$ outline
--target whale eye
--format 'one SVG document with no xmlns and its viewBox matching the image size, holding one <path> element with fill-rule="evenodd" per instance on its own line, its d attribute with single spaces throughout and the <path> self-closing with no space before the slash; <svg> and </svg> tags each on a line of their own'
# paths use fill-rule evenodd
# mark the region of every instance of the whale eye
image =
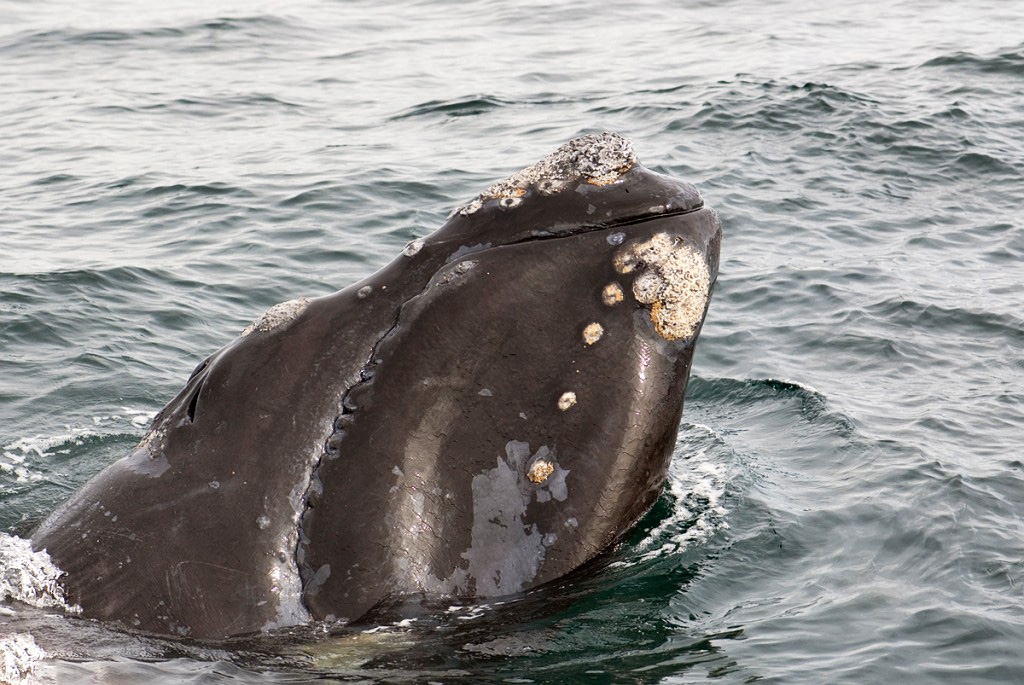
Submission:
<svg viewBox="0 0 1024 685">
<path fill-rule="evenodd" d="M 502 197 L 498 202 L 499 208 L 506 210 L 513 209 L 519 206 L 522 202 L 522 198 L 518 197 Z"/>
</svg>

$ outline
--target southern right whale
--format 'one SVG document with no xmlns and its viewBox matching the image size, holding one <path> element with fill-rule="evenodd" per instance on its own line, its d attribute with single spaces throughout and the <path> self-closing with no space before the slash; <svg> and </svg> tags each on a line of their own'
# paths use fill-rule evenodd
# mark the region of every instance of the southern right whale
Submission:
<svg viewBox="0 0 1024 685">
<path fill-rule="evenodd" d="M 639 164 L 629 141 L 613 133 L 578 137 L 454 211 L 439 231 L 413 243 L 378 273 L 332 295 L 278 304 L 195 369 L 182 391 L 161 410 L 136 449 L 98 474 L 36 529 L 31 545 L 46 550 L 64 573 L 61 582 L 69 603 L 80 605 L 83 615 L 154 633 L 215 639 L 316 620 L 356 621 L 381 604 L 403 596 L 495 597 L 518 593 L 562 576 L 608 548 L 652 505 L 663 486 L 677 431 L 694 350 L 718 271 L 721 225 L 692 185 L 651 172 Z"/>
</svg>

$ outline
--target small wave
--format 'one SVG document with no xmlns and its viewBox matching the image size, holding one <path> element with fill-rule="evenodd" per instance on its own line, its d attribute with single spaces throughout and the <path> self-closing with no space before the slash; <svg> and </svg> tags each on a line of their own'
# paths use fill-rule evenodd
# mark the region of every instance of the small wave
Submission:
<svg viewBox="0 0 1024 685">
<path fill-rule="evenodd" d="M 492 96 L 482 95 L 476 95 L 448 100 L 433 100 L 410 108 L 391 117 L 392 122 L 421 116 L 440 115 L 451 117 L 473 116 L 486 113 L 490 111 L 515 104 L 511 101 Z"/>
<path fill-rule="evenodd" d="M 86 109 L 93 114 L 103 116 L 114 115 L 124 119 L 132 115 L 169 115 L 175 117 L 190 117 L 213 118 L 228 117 L 233 118 L 246 117 L 249 109 L 256 109 L 263 115 L 269 110 L 276 110 L 278 114 L 303 110 L 303 104 L 292 102 L 263 93 L 255 92 L 249 94 L 218 97 L 181 97 L 166 101 L 152 102 L 130 106 L 105 104 L 92 106 Z"/>
<path fill-rule="evenodd" d="M 746 406 L 760 403 L 766 400 L 779 397 L 799 399 L 804 416 L 812 418 L 819 416 L 827 411 L 827 402 L 824 395 L 809 385 L 790 380 L 770 378 L 758 379 L 739 379 L 727 378 L 707 379 L 696 377 L 690 382 L 688 390 L 688 401 L 711 402 L 726 402 L 739 406 Z"/>
<path fill-rule="evenodd" d="M 956 157 L 954 164 L 972 172 L 987 174 L 1000 174 L 1017 175 L 1018 171 L 1016 166 L 992 155 L 982 152 L 967 152 Z"/>
<path fill-rule="evenodd" d="M 100 30 L 71 28 L 42 31 L 22 31 L 9 36 L 0 45 L 0 52 L 21 58 L 45 54 L 52 60 L 54 53 L 83 47 L 140 46 L 167 52 L 190 52 L 223 50 L 237 47 L 237 39 L 258 38 L 262 41 L 283 42 L 308 32 L 310 28 L 293 23 L 281 17 L 265 15 L 250 17 L 220 18 L 179 26 L 127 28 L 113 28 Z"/>
<path fill-rule="evenodd" d="M 68 452 L 71 445 L 83 445 L 85 438 L 95 434 L 85 429 L 77 429 L 73 432 L 52 436 L 37 436 L 20 438 L 0 448 L 0 474 L 10 474 L 19 483 L 27 483 L 42 480 L 43 474 L 35 468 L 35 461 L 51 456 L 56 452 Z"/>
<path fill-rule="evenodd" d="M 180 30 L 172 29 L 120 30 L 78 30 L 66 29 L 43 31 L 25 31 L 8 36 L 7 40 L 0 44 L 0 52 L 8 52 L 23 56 L 27 53 L 34 54 L 45 50 L 52 52 L 64 47 L 86 44 L 99 44 L 122 43 L 138 39 L 155 38 L 175 39 L 181 36 Z"/>
<path fill-rule="evenodd" d="M 889 325 L 922 331 L 929 330 L 946 338 L 956 333 L 969 339 L 976 338 L 990 339 L 995 336 L 1001 337 L 1009 346 L 1024 350 L 1024 320 L 1008 315 L 961 307 L 952 307 L 901 298 L 886 299 L 868 307 L 865 312 L 868 316 L 884 321 Z"/>
<path fill-rule="evenodd" d="M 821 117 L 829 118 L 829 129 L 835 131 L 846 120 L 858 121 L 880 105 L 878 101 L 866 95 L 826 83 L 783 84 L 775 81 L 759 82 L 740 80 L 735 82 L 719 82 L 707 95 L 708 99 L 693 116 L 700 127 L 713 130 L 737 130 L 749 128 L 787 132 L 803 132 L 816 127 L 808 127 L 808 122 Z"/>
<path fill-rule="evenodd" d="M 34 186 L 52 186 L 56 185 L 81 183 L 83 179 L 77 176 L 63 173 L 57 173 L 37 179 L 30 183 Z"/>
<path fill-rule="evenodd" d="M 257 196 L 247 189 L 223 183 L 215 183 L 189 185 L 180 183 L 167 185 L 150 185 L 142 190 L 141 194 L 146 197 L 186 194 L 200 197 L 217 196 L 226 196 L 249 199 Z M 135 178 L 125 178 L 111 184 L 111 188 L 121 188 L 136 184 Z"/>
<path fill-rule="evenodd" d="M 922 64 L 920 68 L 949 68 L 955 70 L 969 71 L 985 74 L 1003 74 L 1015 77 L 1024 77 L 1024 46 L 1007 50 L 991 56 L 985 56 L 965 51 L 960 51 L 930 59 Z"/>
<path fill-rule="evenodd" d="M 92 426 L 65 426 L 65 432 L 53 435 L 38 435 L 19 438 L 0 447 L 0 474 L 11 474 L 18 483 L 34 482 L 42 480 L 44 476 L 40 466 L 43 461 L 51 457 L 69 454 L 74 448 L 84 446 L 91 442 L 112 437 L 120 438 L 126 436 L 133 438 L 152 421 L 154 411 L 124 407 L 121 413 L 92 417 Z"/>
</svg>

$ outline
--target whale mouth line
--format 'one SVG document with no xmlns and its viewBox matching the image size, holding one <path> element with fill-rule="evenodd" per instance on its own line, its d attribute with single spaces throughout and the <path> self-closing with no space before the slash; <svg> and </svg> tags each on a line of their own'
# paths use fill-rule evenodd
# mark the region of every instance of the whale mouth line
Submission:
<svg viewBox="0 0 1024 685">
<path fill-rule="evenodd" d="M 440 267 L 438 271 L 474 253 L 487 249 L 497 249 L 540 241 L 563 239 L 581 235 L 637 225 L 656 220 L 693 214 L 706 208 L 702 200 L 692 205 L 666 209 L 659 211 L 648 210 L 641 213 L 625 216 L 606 222 L 598 222 L 563 228 L 554 225 L 550 230 L 536 231 L 529 235 L 493 246 L 486 243 L 471 247 L 464 246 L 450 255 Z"/>
<path fill-rule="evenodd" d="M 548 231 L 539 231 L 522 239 L 503 244 L 506 245 L 515 245 L 542 240 L 554 240 L 588 233 L 597 232 L 636 225 L 660 219 L 686 215 L 701 211 L 704 207 L 704 202 L 683 208 L 667 209 L 661 212 L 653 212 L 649 211 L 639 214 L 624 217 L 604 223 L 585 224 L 571 229 Z"/>
</svg>

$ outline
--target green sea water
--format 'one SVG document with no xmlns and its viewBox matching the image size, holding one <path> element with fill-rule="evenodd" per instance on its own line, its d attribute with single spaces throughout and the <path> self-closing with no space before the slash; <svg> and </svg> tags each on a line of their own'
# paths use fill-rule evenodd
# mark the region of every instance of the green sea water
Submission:
<svg viewBox="0 0 1024 685">
<path fill-rule="evenodd" d="M 720 276 L 698 348 L 674 461 L 664 495 L 631 536 L 600 563 L 554 587 L 500 604 L 450 608 L 406 622 L 329 638 L 314 629 L 214 646 L 146 638 L 19 605 L 0 606 L 0 640 L 27 633 L 44 655 L 29 659 L 38 682 L 447 682 L 1024 683 L 1024 52 L 1024 4 L 909 0 L 841 5 L 731 1 L 576 4 L 414 1 L 109 3 L 0 0 L 0 532 L 22 536 L 93 474 L 131 449 L 195 365 L 278 301 L 327 294 L 367 275 L 443 223 L 450 210 L 579 133 L 611 129 L 631 138 L 645 166 L 693 182 L 720 213 L 725 231 Z"/>
</svg>

